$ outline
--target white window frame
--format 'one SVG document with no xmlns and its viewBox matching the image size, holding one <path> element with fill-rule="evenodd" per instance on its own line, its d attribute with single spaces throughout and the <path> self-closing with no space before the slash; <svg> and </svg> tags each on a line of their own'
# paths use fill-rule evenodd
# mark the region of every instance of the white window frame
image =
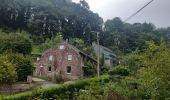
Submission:
<svg viewBox="0 0 170 100">
<path fill-rule="evenodd" d="M 53 55 L 50 55 L 49 57 L 49 61 L 53 61 Z"/>
<path fill-rule="evenodd" d="M 67 59 L 68 61 L 72 61 L 73 59 L 73 55 L 72 54 L 68 54 Z"/>
<path fill-rule="evenodd" d="M 40 61 L 40 59 L 41 58 L 37 57 L 37 61 Z"/>
<path fill-rule="evenodd" d="M 61 50 L 65 49 L 64 48 L 64 45 L 60 45 L 59 48 Z"/>
</svg>

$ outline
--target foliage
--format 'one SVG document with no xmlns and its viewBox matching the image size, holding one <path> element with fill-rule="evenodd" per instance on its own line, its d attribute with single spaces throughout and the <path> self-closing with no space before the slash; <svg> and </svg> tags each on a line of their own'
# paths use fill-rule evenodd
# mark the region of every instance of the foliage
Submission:
<svg viewBox="0 0 170 100">
<path fill-rule="evenodd" d="M 59 98 L 60 99 L 65 99 L 72 98 L 77 96 L 73 93 L 77 93 L 80 89 L 84 89 L 87 86 L 89 86 L 91 82 L 97 82 L 102 83 L 109 82 L 109 77 L 107 76 L 101 76 L 103 77 L 95 78 L 87 79 L 76 81 L 72 83 L 70 83 L 59 85 L 43 88 L 35 90 L 31 92 L 27 92 L 14 95 L 8 96 L 5 97 L 1 96 L 2 100 L 22 100 L 39 99 L 55 99 Z"/>
<path fill-rule="evenodd" d="M 95 52 L 94 51 L 91 45 L 90 45 L 82 39 L 78 38 L 71 38 L 70 40 L 69 38 L 69 43 L 73 45 L 79 49 L 83 52 L 90 56 L 94 58 L 96 58 Z"/>
<path fill-rule="evenodd" d="M 154 41 L 155 43 L 159 43 L 160 41 L 160 37 L 156 36 L 158 35 L 154 33 L 155 31 L 155 26 L 153 24 L 149 23 L 133 23 L 135 24 L 124 23 L 121 19 L 116 17 L 117 18 L 115 18 L 111 20 L 107 20 L 105 23 L 105 30 L 101 40 L 103 45 L 111 48 L 118 53 L 121 53 L 118 51 L 121 51 L 123 53 L 129 53 L 136 50 L 137 48 L 140 51 L 142 51 L 146 49 L 147 47 L 147 43 L 146 45 L 145 41 Z"/>
<path fill-rule="evenodd" d="M 117 76 L 117 70 L 113 70 L 110 74 L 111 74 L 110 78 L 111 82 L 102 86 L 100 84 L 100 88 L 98 88 L 99 83 L 91 86 L 93 87 L 88 87 L 85 91 L 81 91 L 79 95 L 80 99 L 88 98 L 96 100 L 102 100 L 106 98 L 111 97 L 110 99 L 115 99 L 115 97 L 120 98 L 117 100 L 161 100 L 168 99 L 169 97 L 169 92 L 170 88 L 169 83 L 170 79 L 169 78 L 169 71 L 170 73 L 169 66 L 170 60 L 169 58 L 170 54 L 170 50 L 165 44 L 165 42 L 161 42 L 161 44 L 157 45 L 153 42 L 147 42 L 149 48 L 145 50 L 141 53 L 136 52 L 129 55 L 128 54 L 129 61 L 133 61 L 134 59 L 134 63 L 130 62 L 131 63 L 124 63 L 128 66 L 127 67 L 121 66 L 117 67 L 120 72 Z M 125 70 L 124 68 L 132 68 L 129 70 L 131 70 L 136 73 L 131 74 L 128 76 L 122 75 L 122 71 L 124 74 Z M 138 67 L 134 71 L 133 66 L 134 66 L 134 68 Z M 132 67 L 128 67 L 130 66 L 132 66 Z"/>
<path fill-rule="evenodd" d="M 100 92 L 104 91 L 102 89 L 104 88 L 101 88 L 102 85 L 98 83 L 94 82 L 91 82 L 89 86 L 90 87 L 88 87 L 84 90 L 80 90 L 79 93 L 77 100 L 100 100 L 102 96 L 101 95 L 102 93 Z"/>
<path fill-rule="evenodd" d="M 80 90 L 78 98 L 78 100 L 126 100 L 126 97 L 129 97 L 127 96 L 131 94 L 127 94 L 130 90 L 129 88 L 129 90 L 122 86 L 119 85 L 123 83 L 114 82 L 113 84 L 112 82 L 106 83 L 100 84 L 102 83 L 95 83 L 91 82 L 90 86 L 85 89 L 87 90 Z"/>
<path fill-rule="evenodd" d="M 141 53 L 141 56 L 139 51 L 135 51 L 131 53 L 121 57 L 121 59 L 120 63 L 121 61 L 120 65 L 125 66 L 127 66 L 129 69 L 131 73 L 131 74 L 135 75 L 136 73 L 140 68 L 141 66 L 142 68 L 142 61 L 143 57 Z"/>
<path fill-rule="evenodd" d="M 127 61 L 133 61 L 125 64 L 135 73 L 134 73 L 129 76 L 124 78 L 120 78 L 116 79 L 115 76 L 111 76 L 113 77 L 112 79 L 115 84 L 116 81 L 119 82 L 114 85 L 116 86 L 113 86 L 114 91 L 115 91 L 126 97 L 131 100 L 137 100 L 135 99 L 141 100 L 145 99 L 146 100 L 150 100 L 148 99 L 155 100 L 164 99 L 169 97 L 169 73 L 169 63 L 170 50 L 165 44 L 165 42 L 161 42 L 161 44 L 159 45 L 157 45 L 153 42 L 147 42 L 149 48 L 143 51 L 145 52 L 141 53 L 133 53 L 128 56 L 129 60 L 127 58 Z M 134 68 L 138 68 L 136 69 L 134 71 Z"/>
<path fill-rule="evenodd" d="M 33 54 L 40 54 L 45 51 L 45 50 L 50 48 L 54 46 L 63 41 L 63 36 L 60 34 L 57 35 L 51 39 L 47 39 L 44 44 L 43 42 L 41 45 L 36 45 L 32 46 L 34 47 L 32 53 Z"/>
<path fill-rule="evenodd" d="M 129 70 L 126 66 L 117 66 L 108 72 L 110 73 L 108 74 L 113 75 L 117 75 L 115 74 L 125 76 L 129 75 L 130 71 Z"/>
<path fill-rule="evenodd" d="M 15 30 L 17 29 L 21 30 L 25 30 L 29 32 L 32 36 L 34 42 L 39 43 L 40 43 L 48 38 L 50 38 L 56 35 L 55 33 L 61 32 L 65 39 L 72 37 L 81 37 L 90 42 L 92 41 L 92 37 L 93 37 L 90 33 L 90 31 L 100 31 L 102 30 L 102 26 L 103 20 L 98 14 L 96 14 L 89 10 L 89 6 L 87 2 L 85 0 L 81 0 L 81 2 L 77 4 L 67 0 L 2 0 L 0 3 L 4 5 L 0 5 L 0 26 L 3 27 L 9 27 Z"/>
<path fill-rule="evenodd" d="M 63 81 L 61 74 L 61 72 L 58 73 L 57 72 L 55 78 L 57 79 L 55 80 L 57 84 L 58 83 L 62 83 Z"/>
<path fill-rule="evenodd" d="M 84 75 L 85 77 L 94 76 L 96 73 L 96 67 L 94 66 L 97 66 L 90 61 L 84 61 L 84 68 L 83 66 Z"/>
<path fill-rule="evenodd" d="M 27 80 L 27 76 L 32 75 L 33 71 L 33 66 L 31 60 L 27 55 L 27 57 L 20 54 L 6 54 L 10 62 L 14 64 L 16 68 L 17 76 L 17 81 L 26 81 Z"/>
<path fill-rule="evenodd" d="M 0 36 L 0 53 L 5 53 L 3 52 L 9 51 L 13 53 L 21 53 L 25 55 L 28 54 L 30 54 L 32 49 L 32 45 L 29 39 L 29 37 L 28 39 L 25 35 L 24 37 L 24 33 L 12 33 L 6 34 L 8 33 L 2 33 L 1 31 Z"/>
<path fill-rule="evenodd" d="M 14 83 L 17 77 L 16 69 L 14 64 L 11 63 L 6 55 L 2 54 L 0 56 L 0 84 L 9 84 Z"/>
<path fill-rule="evenodd" d="M 28 75 L 32 74 L 33 67 L 28 56 L 31 53 L 32 45 L 29 38 L 31 37 L 34 44 L 32 54 L 41 54 L 45 50 L 55 45 L 65 39 L 69 39 L 69 42 L 87 54 L 96 58 L 94 53 L 89 45 L 96 40 L 96 35 L 90 31 L 100 31 L 100 43 L 105 46 L 111 49 L 118 54 L 127 54 L 122 57 L 120 65 L 111 70 L 110 73 L 112 82 L 108 84 L 102 83 L 100 80 L 99 84 L 92 79 L 78 81 L 74 83 L 40 89 L 36 90 L 32 92 L 28 92 L 1 98 L 6 99 L 22 100 L 29 99 L 68 99 L 73 97 L 78 97 L 78 99 L 91 99 L 95 100 L 106 99 L 117 99 L 122 100 L 127 99 L 134 100 L 161 99 L 170 98 L 169 95 L 170 88 L 169 84 L 170 60 L 170 51 L 169 47 L 170 39 L 170 28 L 164 28 L 156 29 L 154 25 L 150 23 L 137 23 L 131 24 L 123 22 L 120 18 L 114 18 L 103 23 L 103 19 L 98 15 L 89 10 L 89 4 L 84 0 L 80 0 L 80 4 L 76 4 L 68 0 L 0 0 L 0 28 L 3 28 L 0 31 L 0 52 L 3 56 L 0 56 L 0 70 L 0 82 L 11 83 L 15 81 L 17 75 L 17 81 L 25 81 Z M 90 70 L 95 66 L 88 62 L 84 62 L 87 67 L 85 74 L 94 73 L 95 70 Z M 166 41 L 161 44 L 161 37 Z M 22 30 L 30 32 L 26 35 Z M 5 80 L 3 76 L 10 78 Z M 12 53 L 21 53 L 19 54 L 7 54 Z M 102 30 L 103 24 L 104 24 L 104 30 Z M 21 31 L 15 33 L 16 30 Z M 152 42 L 145 42 L 147 41 L 154 41 Z M 57 34 L 61 32 L 61 35 Z M 3 54 L 4 52 L 8 53 Z"/>
<path fill-rule="evenodd" d="M 121 82 L 117 82 L 114 84 L 110 84 L 110 88 L 111 88 L 113 92 L 117 93 L 122 96 L 128 100 L 134 100 L 138 99 L 137 95 L 137 91 L 138 81 L 133 78 L 129 77 L 126 77 L 126 78 L 120 81 Z"/>
<path fill-rule="evenodd" d="M 169 60 L 170 53 L 170 49 L 166 47 L 165 42 L 163 42 L 159 45 L 155 45 L 153 42 L 149 42 L 149 48 L 147 49 L 143 55 L 144 57 L 143 62 L 144 68 L 141 68 L 139 71 L 138 77 L 141 85 L 140 84 L 139 91 L 140 95 L 142 99 L 164 99 L 169 97 L 169 86 L 170 78 L 169 80 L 170 64 L 170 58 Z"/>
</svg>

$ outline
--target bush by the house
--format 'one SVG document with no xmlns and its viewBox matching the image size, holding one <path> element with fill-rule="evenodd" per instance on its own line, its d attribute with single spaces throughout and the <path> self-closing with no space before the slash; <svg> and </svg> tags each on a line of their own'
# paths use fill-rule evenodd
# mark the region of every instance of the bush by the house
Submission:
<svg viewBox="0 0 170 100">
<path fill-rule="evenodd" d="M 16 65 L 17 79 L 17 81 L 26 81 L 27 80 L 27 76 L 32 75 L 33 71 L 33 66 L 30 58 L 28 57 L 26 57 L 20 54 L 6 54 L 8 55 L 8 59 L 14 64 Z"/>
<path fill-rule="evenodd" d="M 17 76 L 16 73 L 15 65 L 11 63 L 8 59 L 6 55 L 2 55 L 1 53 L 0 58 L 0 85 L 3 84 L 10 84 L 14 82 L 15 82 L 16 76 Z"/>
</svg>

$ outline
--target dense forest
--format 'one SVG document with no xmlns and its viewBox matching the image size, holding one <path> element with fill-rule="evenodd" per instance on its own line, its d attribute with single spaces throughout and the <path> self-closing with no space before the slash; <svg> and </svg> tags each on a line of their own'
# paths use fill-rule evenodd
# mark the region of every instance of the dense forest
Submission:
<svg viewBox="0 0 170 100">
<path fill-rule="evenodd" d="M 170 28 L 157 28 L 151 23 L 137 23 L 131 24 L 124 22 L 119 18 L 115 18 L 111 20 L 107 20 L 106 22 L 103 22 L 103 19 L 97 14 L 89 10 L 89 6 L 87 2 L 83 0 L 78 4 L 71 2 L 71 0 L 13 0 L 1 0 L 0 11 L 0 24 L 2 31 L 7 32 L 11 32 L 20 31 L 18 32 L 26 31 L 29 35 L 33 42 L 33 44 L 40 44 L 44 43 L 47 39 L 51 39 L 58 35 L 58 34 L 62 34 L 64 39 L 79 38 L 83 39 L 87 43 L 91 43 L 96 40 L 96 33 L 92 32 L 93 31 L 100 32 L 100 40 L 101 44 L 105 46 L 110 48 L 116 52 L 127 53 L 131 52 L 137 49 L 141 51 L 147 47 L 144 41 L 153 41 L 159 44 L 162 37 L 168 43 L 170 36 Z"/>
<path fill-rule="evenodd" d="M 137 49 L 142 50 L 146 47 L 145 41 L 149 41 L 152 40 L 159 44 L 161 37 L 166 39 L 167 43 L 169 40 L 170 28 L 165 28 L 157 29 L 153 24 L 149 23 L 139 23 L 131 24 L 123 22 L 120 18 L 115 18 L 111 20 L 108 20 L 104 23 L 102 18 L 98 15 L 89 10 L 89 7 L 86 1 L 81 1 L 78 5 L 68 0 L 11 0 L 1 0 L 0 11 L 0 25 L 3 30 L 8 32 L 15 31 L 27 31 L 33 41 L 34 44 L 40 44 L 44 42 L 48 39 L 54 37 L 60 33 L 63 35 L 64 39 L 75 38 L 82 38 L 86 42 L 90 43 L 96 39 L 96 34 L 90 31 L 96 31 L 100 32 L 100 38 L 101 44 L 110 48 L 114 50 L 119 51 L 125 53 L 133 51 Z"/>
<path fill-rule="evenodd" d="M 81 49 L 88 54 L 93 56 L 95 54 L 91 54 L 91 44 L 96 41 L 96 32 L 99 32 L 100 44 L 109 48 L 119 57 L 120 63 L 119 65 L 115 66 L 108 72 L 102 72 L 109 74 L 111 78 L 109 83 L 103 85 L 95 83 L 91 83 L 90 87 L 87 88 L 87 91 L 80 91 L 78 98 L 82 100 L 81 98 L 89 97 L 89 100 L 100 100 L 99 98 L 110 100 L 151 100 L 163 100 L 166 98 L 169 100 L 169 89 L 170 74 L 169 76 L 170 68 L 170 48 L 169 50 L 170 42 L 170 27 L 164 28 L 158 28 L 151 23 L 136 23 L 132 24 L 123 21 L 118 17 L 105 21 L 96 13 L 92 12 L 88 4 L 85 0 L 80 0 L 80 3 L 74 3 L 70 0 L 0 0 L 0 70 L 0 79 L 0 83 L 12 83 L 18 81 L 25 81 L 28 75 L 33 74 L 33 65 L 31 61 L 32 56 L 37 56 L 34 54 L 41 54 L 46 49 L 64 40 L 68 39 L 70 43 Z M 115 97 L 118 99 L 109 99 L 109 97 Z M 3 77 L 5 74 L 9 80 Z"/>
<path fill-rule="evenodd" d="M 72 37 L 78 37 L 86 39 L 90 42 L 92 41 L 92 37 L 90 31 L 101 31 L 102 26 L 103 22 L 102 18 L 101 18 L 96 14 L 89 10 L 89 8 L 88 4 L 84 1 L 83 1 L 79 4 L 72 3 L 71 1 L 67 0 L 1 0 L 1 6 L 0 13 L 1 11 L 0 18 L 1 16 L 0 23 L 1 27 L 5 28 L 9 28 L 12 30 L 17 30 L 21 31 L 23 30 L 29 32 L 30 35 L 31 33 L 31 36 L 35 43 L 40 43 L 44 42 L 44 40 L 48 38 L 52 38 L 54 36 L 58 33 L 62 33 L 64 37 L 64 39 Z"/>
</svg>

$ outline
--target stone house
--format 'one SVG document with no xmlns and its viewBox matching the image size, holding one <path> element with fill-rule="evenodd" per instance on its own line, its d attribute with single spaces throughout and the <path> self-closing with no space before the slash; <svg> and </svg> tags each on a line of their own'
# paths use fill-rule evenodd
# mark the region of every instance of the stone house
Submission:
<svg viewBox="0 0 170 100">
<path fill-rule="evenodd" d="M 66 42 L 63 42 L 47 50 L 43 53 L 41 57 L 37 58 L 37 60 L 35 63 L 35 71 L 34 75 L 40 77 L 45 77 L 50 79 L 53 81 L 55 81 L 56 75 L 60 75 L 62 79 L 62 80 L 67 81 L 81 79 L 85 76 L 84 75 L 83 67 L 85 67 L 84 64 L 85 61 L 91 61 L 94 65 L 95 66 L 97 62 L 96 60 L 82 52 L 80 50 Z"/>
<path fill-rule="evenodd" d="M 113 66 L 113 65 L 118 63 L 118 56 L 117 58 L 116 54 L 112 53 L 114 52 L 108 48 L 105 47 L 101 45 L 99 45 L 94 42 L 92 44 L 94 50 L 97 56 L 99 53 L 99 49 L 100 51 L 100 58 L 104 59 L 103 60 L 103 62 L 104 66 L 108 66 L 109 67 Z"/>
</svg>

